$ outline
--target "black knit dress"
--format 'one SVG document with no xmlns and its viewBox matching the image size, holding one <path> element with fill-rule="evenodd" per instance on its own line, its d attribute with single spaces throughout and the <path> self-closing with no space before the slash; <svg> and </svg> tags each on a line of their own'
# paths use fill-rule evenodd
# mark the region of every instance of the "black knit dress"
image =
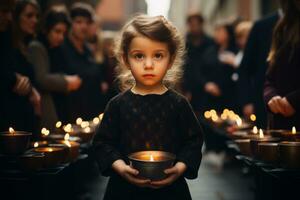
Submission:
<svg viewBox="0 0 300 200">
<path fill-rule="evenodd" d="M 170 88 L 163 95 L 153 94 L 143 95 L 135 94 L 130 90 L 120 94 L 110 100 L 106 108 L 103 119 L 94 139 L 93 143 L 95 156 L 101 171 L 103 175 L 110 176 L 104 199 L 191 199 L 190 193 L 185 178 L 193 179 L 197 177 L 202 156 L 201 149 L 203 142 L 203 132 L 192 110 L 190 105 L 185 98 Z M 145 150 L 160 150 L 175 153 L 177 161 L 184 162 L 187 166 L 186 172 L 172 184 L 161 189 L 141 188 L 131 184 L 114 172 L 111 167 L 113 162 L 118 159 L 122 159 L 129 164 L 127 155 L 134 152 Z"/>
</svg>

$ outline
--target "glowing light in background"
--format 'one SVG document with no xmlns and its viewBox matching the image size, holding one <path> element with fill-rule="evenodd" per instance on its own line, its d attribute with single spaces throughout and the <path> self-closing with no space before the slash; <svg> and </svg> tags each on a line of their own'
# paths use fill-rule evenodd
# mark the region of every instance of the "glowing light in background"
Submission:
<svg viewBox="0 0 300 200">
<path fill-rule="evenodd" d="M 151 16 L 163 15 L 165 18 L 169 18 L 168 17 L 170 6 L 171 0 L 145 0 L 145 1 L 147 5 L 147 14 Z"/>
</svg>

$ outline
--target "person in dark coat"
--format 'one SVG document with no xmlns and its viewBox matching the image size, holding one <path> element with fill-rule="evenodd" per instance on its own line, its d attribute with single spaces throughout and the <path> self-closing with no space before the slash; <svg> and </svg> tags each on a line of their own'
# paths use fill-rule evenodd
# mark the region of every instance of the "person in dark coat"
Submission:
<svg viewBox="0 0 300 200">
<path fill-rule="evenodd" d="M 38 6 L 35 1 L 17 1 L 13 17 L 16 25 L 13 28 L 14 37 L 13 42 L 7 45 L 8 49 L 5 49 L 6 53 L 7 71 L 15 73 L 18 76 L 28 77 L 29 81 L 34 85 L 34 75 L 32 66 L 26 57 L 27 51 L 28 40 L 35 33 L 35 29 L 37 24 Z M 30 89 L 29 93 L 25 93 L 21 95 L 9 89 L 2 98 L 5 107 L 1 113 L 4 117 L 6 121 L 5 128 L 12 127 L 18 130 L 23 130 L 37 134 L 37 127 L 38 115 L 40 112 L 40 96 L 34 86 L 28 86 Z M 8 36 L 8 41 L 10 41 Z"/>
<path fill-rule="evenodd" d="M 99 115 L 101 111 L 101 106 L 98 99 L 101 94 L 100 92 L 102 76 L 100 69 L 95 62 L 93 56 L 86 43 L 89 25 L 92 20 L 93 12 L 92 7 L 84 3 L 75 3 L 70 10 L 71 20 L 72 20 L 70 33 L 63 44 L 60 49 L 61 54 L 57 56 L 55 63 L 60 62 L 59 65 L 63 67 L 63 72 L 71 75 L 78 74 L 82 80 L 82 84 L 78 90 L 68 95 L 65 106 L 67 109 L 68 116 L 63 116 L 59 118 L 67 118 L 68 123 L 73 122 L 79 117 L 83 118 L 85 120 L 89 120 Z"/>
<path fill-rule="evenodd" d="M 248 117 L 255 112 L 257 120 L 256 123 L 258 127 L 266 128 L 267 124 L 267 114 L 264 103 L 263 98 L 263 86 L 265 79 L 265 74 L 268 67 L 267 61 L 267 57 L 270 49 L 271 44 L 272 32 L 279 18 L 279 13 L 277 12 L 256 22 L 251 29 L 242 60 L 239 70 L 239 79 L 238 86 L 239 96 L 240 102 L 242 106 L 243 114 Z"/>
<path fill-rule="evenodd" d="M 269 117 L 270 124 L 270 128 L 279 129 L 291 129 L 294 125 L 299 131 L 300 127 L 300 81 L 299 83 L 300 65 L 300 31 L 299 27 L 300 21 L 300 2 L 292 0 L 280 0 L 284 15 L 275 28 L 272 40 L 272 45 L 268 60 L 269 60 L 270 64 L 266 77 L 266 80 L 264 88 L 264 99 L 268 109 L 272 114 L 270 119 Z"/>
<path fill-rule="evenodd" d="M 204 18 L 199 14 L 192 14 L 187 17 L 188 32 L 186 36 L 187 59 L 184 67 L 183 88 L 185 95 L 190 101 L 192 105 L 196 112 L 202 113 L 205 108 L 207 98 L 204 97 L 208 95 L 205 90 L 206 85 L 213 85 L 211 78 L 211 74 L 212 74 L 214 70 L 204 65 L 204 59 L 205 53 L 210 47 L 214 45 L 213 40 L 207 35 L 205 33 L 203 29 L 204 22 Z"/>
<path fill-rule="evenodd" d="M 33 65 L 35 73 L 36 82 L 40 90 L 41 96 L 41 121 L 40 126 L 54 131 L 56 122 L 60 119 L 58 119 L 56 108 L 52 96 L 53 93 L 59 93 L 66 94 L 70 92 L 75 91 L 80 87 L 81 83 L 81 79 L 76 75 L 66 75 L 62 73 L 52 73 L 51 70 L 53 63 L 51 63 L 51 51 L 56 48 L 60 46 L 63 42 L 69 26 L 69 22 L 67 14 L 61 11 L 49 10 L 45 16 L 44 21 L 42 28 L 42 32 L 38 38 L 29 44 L 29 52 L 28 57 Z"/>
</svg>

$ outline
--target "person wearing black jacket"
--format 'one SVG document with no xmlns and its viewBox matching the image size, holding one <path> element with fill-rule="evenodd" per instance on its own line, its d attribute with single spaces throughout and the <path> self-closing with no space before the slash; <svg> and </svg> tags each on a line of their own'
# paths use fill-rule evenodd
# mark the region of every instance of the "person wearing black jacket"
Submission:
<svg viewBox="0 0 300 200">
<path fill-rule="evenodd" d="M 267 114 L 264 103 L 263 98 L 263 86 L 265 79 L 265 74 L 268 67 L 267 61 L 267 57 L 270 49 L 271 44 L 272 32 L 279 18 L 279 13 L 277 12 L 256 22 L 250 32 L 249 36 L 242 61 L 239 70 L 240 77 L 238 87 L 239 85 L 239 94 L 244 115 L 249 117 L 251 113 L 256 113 L 257 120 L 256 122 L 259 127 L 266 128 L 267 124 Z"/>
<path fill-rule="evenodd" d="M 90 120 L 99 115 L 101 108 L 99 104 L 101 96 L 100 93 L 101 81 L 103 78 L 100 69 L 95 62 L 92 54 L 86 43 L 89 25 L 91 23 L 93 15 L 93 11 L 91 7 L 83 3 L 75 3 L 70 10 L 71 20 L 71 30 L 69 35 L 59 50 L 61 53 L 56 55 L 54 59 L 54 63 L 61 63 L 57 65 L 60 66 L 64 73 L 71 75 L 77 74 L 82 80 L 82 84 L 78 90 L 66 96 L 65 106 L 67 109 L 67 114 L 59 118 L 65 118 L 69 122 L 74 122 L 79 117 L 80 117 L 86 120 Z"/>
</svg>

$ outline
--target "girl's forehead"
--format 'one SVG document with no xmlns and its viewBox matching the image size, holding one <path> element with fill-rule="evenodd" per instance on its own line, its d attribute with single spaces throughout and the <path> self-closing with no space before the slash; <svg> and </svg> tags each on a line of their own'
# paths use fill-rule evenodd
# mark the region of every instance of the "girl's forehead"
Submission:
<svg viewBox="0 0 300 200">
<path fill-rule="evenodd" d="M 168 44 L 165 42 L 163 42 L 155 40 L 142 36 L 138 36 L 133 38 L 130 44 L 130 50 L 135 50 L 133 49 L 142 50 L 159 50 L 168 51 Z"/>
</svg>

